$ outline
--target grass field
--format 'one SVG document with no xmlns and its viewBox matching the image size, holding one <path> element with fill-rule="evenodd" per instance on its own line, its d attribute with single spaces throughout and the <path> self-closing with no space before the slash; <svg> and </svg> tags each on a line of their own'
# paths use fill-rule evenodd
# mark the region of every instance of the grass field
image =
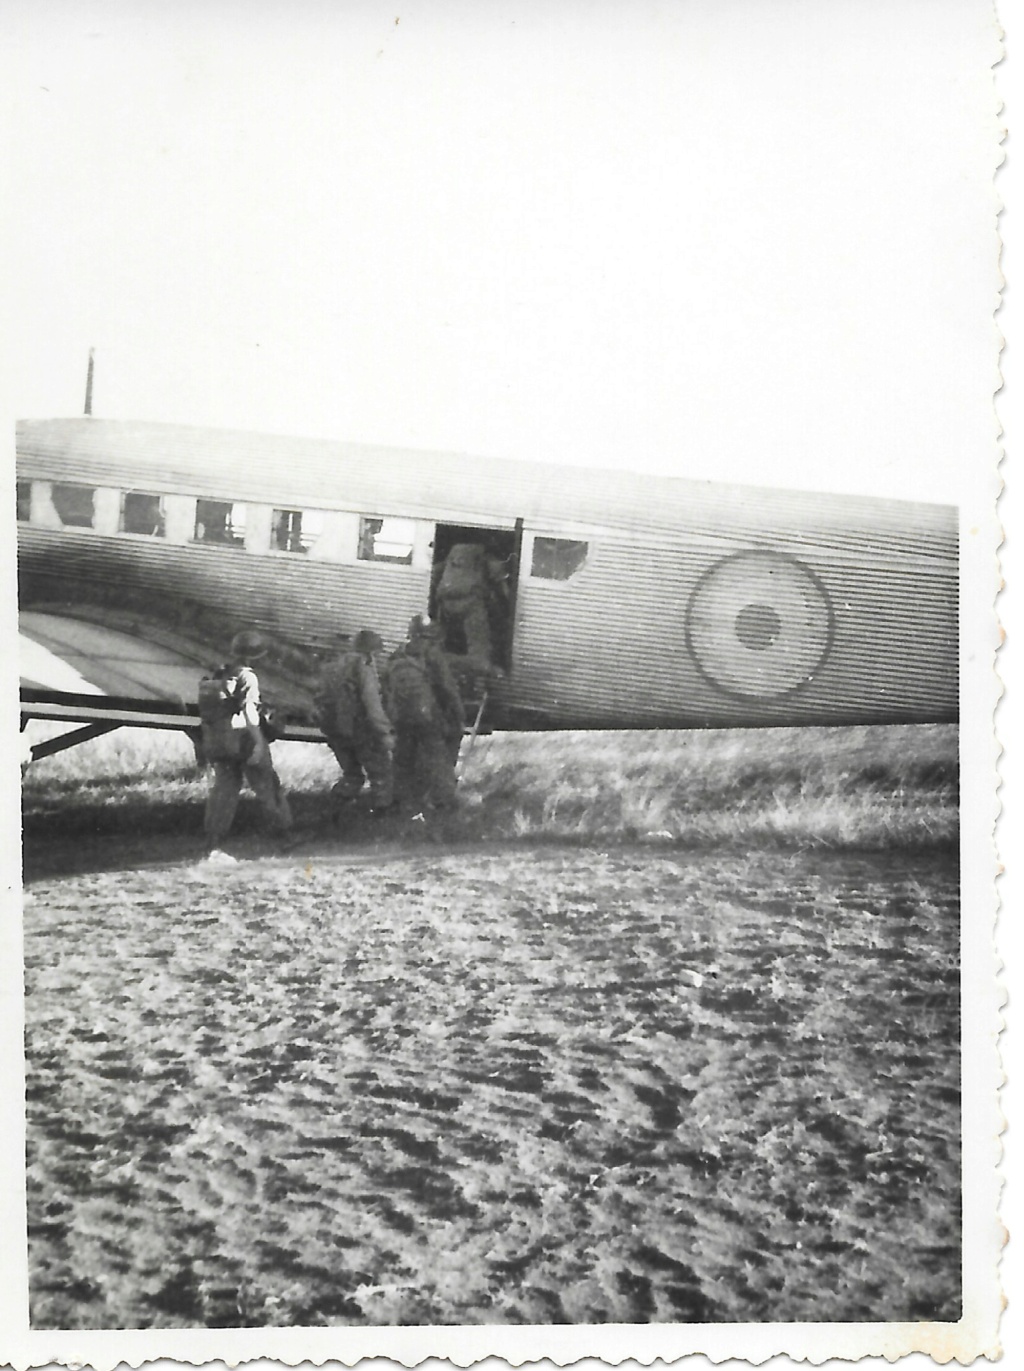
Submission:
<svg viewBox="0 0 1024 1371">
<path fill-rule="evenodd" d="M 698 732 L 499 734 L 479 739 L 465 761 L 460 811 L 439 828 L 444 841 L 648 842 L 700 847 L 741 844 L 853 850 L 955 845 L 958 831 L 958 766 L 956 729 L 945 725 L 884 728 L 725 730 Z M 104 863 L 113 847 L 129 848 L 139 861 L 154 844 L 173 854 L 174 839 L 198 841 L 206 784 L 182 735 L 123 730 L 30 766 L 23 784 L 26 845 L 45 863 L 58 861 L 62 838 L 71 837 L 78 861 L 86 858 L 80 838 L 97 839 Z M 300 825 L 312 831 L 328 819 L 326 795 L 338 772 L 324 746 L 277 743 L 274 756 Z M 247 852 L 258 827 L 251 798 L 241 808 L 235 831 Z M 438 825 L 405 822 L 386 829 L 391 840 L 418 841 Z M 378 840 L 356 821 L 344 836 L 348 841 Z"/>
<path fill-rule="evenodd" d="M 960 1314 L 958 904 L 955 733 L 930 729 L 489 738 L 476 745 L 455 820 L 352 821 L 344 831 L 317 827 L 333 769 L 320 749 L 280 748 L 280 766 L 308 828 L 294 855 L 267 858 L 251 809 L 242 816 L 234 867 L 196 861 L 203 785 L 172 738 L 141 758 L 132 739 L 103 739 L 102 761 L 58 756 L 26 775 L 26 1029 L 31 1306 L 34 1327 L 958 1319 Z"/>
</svg>

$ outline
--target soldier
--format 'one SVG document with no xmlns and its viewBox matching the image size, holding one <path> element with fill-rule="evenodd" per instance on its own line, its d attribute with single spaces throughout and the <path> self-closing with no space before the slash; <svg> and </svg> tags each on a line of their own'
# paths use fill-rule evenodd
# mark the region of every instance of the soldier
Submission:
<svg viewBox="0 0 1024 1371">
<path fill-rule="evenodd" d="M 441 713 L 446 750 L 450 755 L 453 768 L 457 763 L 466 725 L 465 710 L 459 686 L 443 647 L 441 626 L 424 615 L 416 615 L 410 622 L 408 633 L 409 644 L 422 642 L 422 655 L 436 702 Z"/>
<path fill-rule="evenodd" d="M 390 659 L 385 677 L 389 712 L 396 727 L 395 773 L 400 792 L 417 804 L 424 803 L 439 809 L 453 807 L 456 799 L 455 769 L 464 728 L 464 712 L 460 694 L 439 642 L 440 630 L 418 615 L 410 623 L 408 640 Z"/>
<path fill-rule="evenodd" d="M 394 805 L 392 755 L 394 747 L 394 731 L 383 704 L 377 661 L 384 646 L 380 636 L 365 628 L 357 634 L 351 647 L 323 666 L 315 696 L 318 723 L 342 771 L 341 780 L 333 787 L 333 793 L 341 802 L 357 798 L 368 780 L 370 789 L 371 814 L 382 814 Z"/>
<path fill-rule="evenodd" d="M 460 543 L 453 546 L 444 560 L 436 591 L 438 614 L 448 646 L 455 649 L 464 643 L 465 654 L 477 671 L 487 674 L 493 667 L 492 616 L 500 622 L 508 609 L 508 574 L 506 564 L 480 544 Z"/>
<path fill-rule="evenodd" d="M 230 661 L 200 682 L 199 703 L 203 755 L 212 768 L 213 775 L 205 810 L 204 827 L 211 854 L 217 853 L 233 824 L 243 780 L 249 784 L 272 827 L 283 837 L 292 829 L 290 808 L 273 765 L 269 744 L 261 727 L 261 703 L 258 677 L 251 664 L 265 656 L 268 643 L 258 632 L 247 630 L 235 635 L 230 644 Z"/>
</svg>

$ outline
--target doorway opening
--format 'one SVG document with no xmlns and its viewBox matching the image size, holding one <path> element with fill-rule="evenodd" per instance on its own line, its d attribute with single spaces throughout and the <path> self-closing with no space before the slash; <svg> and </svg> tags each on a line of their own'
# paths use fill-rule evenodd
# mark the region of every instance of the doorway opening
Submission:
<svg viewBox="0 0 1024 1371">
<path fill-rule="evenodd" d="M 478 670 L 497 668 L 506 673 L 511 670 L 516 598 L 523 521 L 517 520 L 515 529 L 439 524 L 435 528 L 429 608 L 430 616 L 442 626 L 445 651 L 470 662 Z"/>
</svg>

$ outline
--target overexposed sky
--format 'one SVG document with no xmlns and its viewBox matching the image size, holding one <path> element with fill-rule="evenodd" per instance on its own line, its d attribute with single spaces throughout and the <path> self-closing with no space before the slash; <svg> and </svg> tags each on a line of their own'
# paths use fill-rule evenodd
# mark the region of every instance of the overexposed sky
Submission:
<svg viewBox="0 0 1024 1371">
<path fill-rule="evenodd" d="M 984 0 L 493 0 L 418 0 L 410 7 L 367 0 L 175 0 L 12 0 L 0 7 L 1 71 L 11 129 L 5 219 L 14 321 L 5 389 L 18 417 L 81 413 L 88 347 L 96 346 L 95 414 L 161 420 L 814 488 L 955 501 L 972 459 L 982 468 L 996 429 L 985 407 L 995 385 L 995 197 L 997 28 Z"/>
</svg>

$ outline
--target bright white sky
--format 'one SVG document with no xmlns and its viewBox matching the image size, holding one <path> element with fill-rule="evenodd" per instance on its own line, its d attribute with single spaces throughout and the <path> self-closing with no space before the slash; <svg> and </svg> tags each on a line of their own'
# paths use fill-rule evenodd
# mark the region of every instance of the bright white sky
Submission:
<svg viewBox="0 0 1024 1371">
<path fill-rule="evenodd" d="M 96 346 L 95 414 L 172 421 L 802 487 L 957 500 L 966 471 L 988 472 L 994 435 L 996 255 L 996 101 L 989 65 L 999 57 L 991 8 L 982 0 L 534 0 L 415 0 L 410 7 L 367 0 L 175 0 L 175 4 L 87 0 L 8 0 L 0 13 L 0 72 L 14 128 L 6 209 L 15 327 L 6 378 L 9 403 L 21 418 L 81 413 L 88 347 Z"/>
</svg>

